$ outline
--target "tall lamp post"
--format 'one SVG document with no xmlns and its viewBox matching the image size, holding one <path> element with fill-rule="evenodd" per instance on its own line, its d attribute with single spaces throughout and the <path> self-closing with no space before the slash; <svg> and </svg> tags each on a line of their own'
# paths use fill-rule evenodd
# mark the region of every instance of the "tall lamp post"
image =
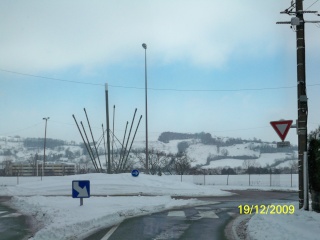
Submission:
<svg viewBox="0 0 320 240">
<path fill-rule="evenodd" d="M 45 131 L 44 146 L 44 155 L 42 167 L 41 182 L 42 180 L 42 176 L 44 176 L 44 171 L 45 157 L 46 142 L 46 137 L 47 125 L 47 121 L 49 118 L 48 116 L 47 118 L 43 118 L 44 121 L 45 119 Z"/>
<path fill-rule="evenodd" d="M 146 53 L 147 47 L 146 43 L 143 43 L 142 46 L 145 50 L 145 109 L 146 129 L 146 173 L 149 174 L 148 155 L 148 122 L 147 105 L 147 57 Z"/>
</svg>

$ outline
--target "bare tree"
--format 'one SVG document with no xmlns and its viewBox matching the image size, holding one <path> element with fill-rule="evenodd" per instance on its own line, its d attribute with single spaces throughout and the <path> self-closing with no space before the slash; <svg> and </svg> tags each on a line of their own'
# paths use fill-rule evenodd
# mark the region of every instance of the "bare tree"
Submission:
<svg viewBox="0 0 320 240">
<path fill-rule="evenodd" d="M 149 155 L 148 153 L 149 162 L 148 160 L 149 169 L 149 173 L 152 175 L 159 174 L 157 175 L 162 175 L 163 172 L 169 170 L 165 168 L 169 165 L 170 160 L 170 156 L 169 156 L 164 152 L 159 151 L 152 149 L 148 151 Z M 140 164 L 143 169 L 146 169 L 146 160 L 144 150 L 142 150 L 140 151 L 135 153 L 135 155 L 138 160 Z"/>
<path fill-rule="evenodd" d="M 132 153 L 129 153 L 127 156 L 126 154 L 119 151 L 114 151 L 112 160 L 111 165 L 111 172 L 118 173 L 127 172 L 131 170 L 132 170 L 133 166 L 134 166 L 135 158 L 137 158 L 137 154 L 136 152 Z"/>
<path fill-rule="evenodd" d="M 247 172 L 249 175 L 249 187 L 251 182 L 250 178 L 250 175 L 251 171 L 249 171 L 253 168 L 260 166 L 255 159 L 246 159 L 248 160 L 244 160 L 243 165 L 242 163 L 243 168 L 247 170 Z"/>
<path fill-rule="evenodd" d="M 38 155 L 36 152 L 36 155 L 34 157 L 32 156 L 27 159 L 27 161 L 32 168 L 32 175 L 35 176 L 36 176 L 36 171 L 37 165 Z"/>
<path fill-rule="evenodd" d="M 289 165 L 291 169 L 292 174 L 293 173 L 297 173 L 298 171 L 298 160 L 293 160 L 295 159 L 291 160 L 290 159 Z"/>
<path fill-rule="evenodd" d="M 182 175 L 189 173 L 191 170 L 191 163 L 195 161 L 188 157 L 186 153 L 179 153 L 175 155 L 174 162 L 175 170 L 177 174 Z"/>
<path fill-rule="evenodd" d="M 2 163 L 4 167 L 4 175 L 7 176 L 11 175 L 12 173 L 12 162 L 13 162 L 12 158 L 8 157 L 5 157 Z"/>
<path fill-rule="evenodd" d="M 257 163 L 256 159 L 248 159 L 244 160 L 242 165 L 243 169 L 246 169 L 249 173 L 251 168 L 259 167 L 260 165 L 261 164 Z"/>
</svg>

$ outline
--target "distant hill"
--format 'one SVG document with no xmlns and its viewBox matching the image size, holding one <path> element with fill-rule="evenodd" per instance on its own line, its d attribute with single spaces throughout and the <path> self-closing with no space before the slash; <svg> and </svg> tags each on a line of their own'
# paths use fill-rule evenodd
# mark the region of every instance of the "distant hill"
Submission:
<svg viewBox="0 0 320 240">
<path fill-rule="evenodd" d="M 277 148 L 276 143 L 264 142 L 258 139 L 248 140 L 238 138 L 218 137 L 214 137 L 209 133 L 202 132 L 193 134 L 189 133 L 164 132 L 159 135 L 158 141 L 149 141 L 149 148 L 167 154 L 175 154 L 181 152 L 185 152 L 193 161 L 191 166 L 200 168 L 235 167 L 242 166 L 244 161 L 249 160 L 254 160 L 262 167 L 287 167 L 292 165 L 292 162 L 297 160 L 297 146 L 292 146 L 285 148 Z M 43 159 L 43 138 L 22 138 L 17 136 L 15 137 L 0 137 L 0 168 L 3 161 L 19 162 Z M 47 139 L 46 148 L 47 161 L 52 161 L 91 164 L 88 157 L 86 149 L 82 143 L 68 142 L 57 139 Z M 139 151 L 143 152 L 145 145 L 145 141 L 135 141 L 133 145 L 132 151 Z M 105 150 L 101 145 L 98 150 L 101 161 L 105 164 Z M 133 153 L 132 159 L 136 158 Z M 113 151 L 119 151 L 118 148 Z"/>
<path fill-rule="evenodd" d="M 175 149 L 172 145 L 176 145 L 176 152 L 184 152 L 194 160 L 193 165 L 201 167 L 213 168 L 218 167 L 235 167 L 242 166 L 243 162 L 247 160 L 255 160 L 258 166 L 265 167 L 275 167 L 279 166 L 284 167 L 290 167 L 297 159 L 297 146 L 292 146 L 284 148 L 277 148 L 277 147 L 275 142 L 264 142 L 259 139 L 247 140 L 239 138 L 230 138 L 226 137 L 222 138 L 218 137 L 214 137 L 209 133 L 200 132 L 200 133 L 191 134 L 172 132 L 163 132 L 157 140 L 165 145 L 169 145 L 168 149 Z"/>
</svg>

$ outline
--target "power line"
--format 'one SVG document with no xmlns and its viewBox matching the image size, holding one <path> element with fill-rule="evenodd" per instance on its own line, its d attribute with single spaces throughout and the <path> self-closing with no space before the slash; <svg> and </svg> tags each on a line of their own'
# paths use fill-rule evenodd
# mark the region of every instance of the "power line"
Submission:
<svg viewBox="0 0 320 240">
<path fill-rule="evenodd" d="M 94 85 L 99 85 L 104 86 L 104 84 L 100 84 L 94 83 L 84 82 L 69 80 L 62 79 L 56 78 L 47 77 L 36 75 L 24 73 L 13 71 L 2 69 L 0 69 L 0 71 L 1 71 L 5 72 L 19 75 L 32 77 L 45 79 L 50 80 L 65 82 L 81 84 Z"/>
<path fill-rule="evenodd" d="M 231 92 L 252 91 L 259 91 L 270 90 L 289 89 L 296 88 L 296 86 L 285 86 L 283 87 L 273 87 L 255 88 L 251 88 L 229 89 L 187 89 L 165 88 L 148 88 L 149 90 L 158 91 L 164 91 L 185 92 Z M 76 84 L 81 84 L 99 86 L 106 86 L 103 84 L 78 81 L 70 80 L 55 78 L 48 77 L 36 75 L 24 73 L 13 71 L 2 69 L 0 69 L 0 71 L 19 75 L 32 77 L 39 78 L 56 81 L 65 82 Z M 112 85 L 108 84 L 108 86 L 115 88 L 121 88 L 132 89 L 145 90 L 145 88 L 143 87 L 135 87 L 116 85 Z M 320 86 L 320 82 L 319 84 L 315 83 L 316 84 L 310 84 L 307 86 Z"/>
<path fill-rule="evenodd" d="M 42 122 L 38 122 L 40 123 L 37 123 L 31 126 L 21 129 L 13 131 L 2 133 L 0 133 L 1 135 L 5 135 L 9 134 L 23 131 L 27 130 L 31 128 L 33 128 L 41 124 L 42 124 Z"/>
<path fill-rule="evenodd" d="M 316 0 L 315 2 L 305 9 L 306 10 L 308 10 L 310 8 L 320 0 Z"/>
</svg>

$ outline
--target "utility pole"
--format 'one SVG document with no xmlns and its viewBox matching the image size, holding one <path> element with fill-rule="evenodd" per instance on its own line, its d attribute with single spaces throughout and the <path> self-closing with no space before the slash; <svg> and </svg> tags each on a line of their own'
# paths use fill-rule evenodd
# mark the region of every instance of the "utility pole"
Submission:
<svg viewBox="0 0 320 240">
<path fill-rule="evenodd" d="M 107 148 L 108 154 L 107 169 L 107 173 L 110 174 L 111 172 L 110 154 L 110 137 L 109 118 L 109 110 L 108 93 L 108 85 L 106 82 L 105 86 L 105 90 L 106 104 L 106 116 L 107 132 Z"/>
<path fill-rule="evenodd" d="M 146 130 L 146 173 L 149 174 L 149 161 L 148 144 L 148 116 L 147 93 L 147 60 L 147 56 L 146 52 L 147 48 L 147 44 L 145 43 L 143 43 L 142 46 L 145 50 L 145 106 Z"/>
<path fill-rule="evenodd" d="M 304 182 L 303 173 L 304 169 L 303 164 L 304 160 L 304 156 L 307 151 L 307 128 L 308 106 L 308 100 L 306 92 L 306 77 L 305 54 L 305 23 L 317 23 L 320 21 L 304 21 L 304 13 L 318 13 L 315 11 L 303 11 L 303 0 L 296 0 L 295 2 L 291 1 L 291 6 L 280 13 L 291 15 L 295 15 L 295 17 L 292 17 L 290 22 L 277 22 L 277 24 L 291 24 L 291 28 L 295 29 L 296 35 L 297 59 L 297 104 L 298 116 L 296 128 L 297 128 L 298 140 L 298 162 L 299 184 L 299 210 L 303 207 L 305 202 L 308 203 L 308 195 L 304 193 Z M 305 210 L 308 210 L 307 207 L 305 207 Z M 308 204 L 304 205 L 308 207 Z"/>
<path fill-rule="evenodd" d="M 304 168 L 303 161 L 304 152 L 307 152 L 307 120 L 308 108 L 306 92 L 306 79 L 305 56 L 305 41 L 303 9 L 303 0 L 296 0 L 296 16 L 299 20 L 299 24 L 296 28 L 296 41 L 297 51 L 297 95 L 298 117 L 297 125 L 298 141 L 298 146 L 299 184 L 299 210 L 304 206 L 304 201 L 308 201 L 308 199 L 304 199 L 304 185 L 303 172 Z"/>
</svg>

